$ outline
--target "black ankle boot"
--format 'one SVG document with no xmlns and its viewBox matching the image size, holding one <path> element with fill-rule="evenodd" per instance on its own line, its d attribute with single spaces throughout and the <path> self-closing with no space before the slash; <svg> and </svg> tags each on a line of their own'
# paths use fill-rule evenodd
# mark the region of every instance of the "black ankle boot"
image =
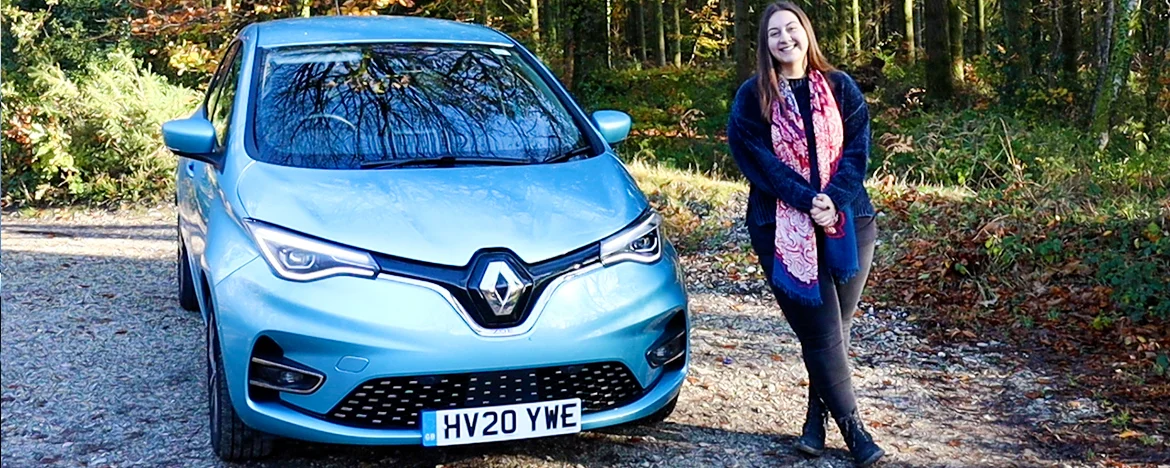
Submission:
<svg viewBox="0 0 1170 468">
<path fill-rule="evenodd" d="M 836 422 L 856 465 L 860 467 L 867 467 L 878 461 L 886 453 L 874 443 L 872 438 L 866 431 L 858 413 L 855 409 L 854 411 L 844 417 L 835 417 Z"/>
<path fill-rule="evenodd" d="M 828 420 L 829 412 L 814 389 L 810 385 L 808 408 L 801 436 L 795 443 L 795 448 L 801 452 L 814 457 L 822 456 L 825 446 L 826 435 L 825 428 Z"/>
</svg>

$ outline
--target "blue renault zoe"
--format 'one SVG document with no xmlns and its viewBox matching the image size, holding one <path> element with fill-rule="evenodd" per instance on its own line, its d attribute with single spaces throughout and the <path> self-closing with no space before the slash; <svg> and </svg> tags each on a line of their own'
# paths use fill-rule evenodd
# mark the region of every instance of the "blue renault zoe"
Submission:
<svg viewBox="0 0 1170 468">
<path fill-rule="evenodd" d="M 204 317 L 211 446 L 221 459 L 249 459 L 269 454 L 274 436 L 329 443 L 446 446 L 558 435 L 625 423 L 661 421 L 673 411 L 688 364 L 688 300 L 675 251 L 659 230 L 661 221 L 611 148 L 629 134 L 630 117 L 614 110 L 586 114 L 535 56 L 508 36 L 485 27 L 431 19 L 376 17 L 322 17 L 255 24 L 243 29 L 228 48 L 199 109 L 189 118 L 165 123 L 162 130 L 166 146 L 177 155 L 178 293 L 181 305 Z"/>
</svg>

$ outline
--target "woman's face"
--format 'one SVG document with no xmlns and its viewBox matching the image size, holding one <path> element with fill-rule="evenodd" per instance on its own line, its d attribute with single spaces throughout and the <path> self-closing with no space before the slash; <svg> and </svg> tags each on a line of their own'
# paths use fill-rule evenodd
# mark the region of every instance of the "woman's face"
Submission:
<svg viewBox="0 0 1170 468">
<path fill-rule="evenodd" d="M 786 10 L 781 10 L 770 17 L 768 21 L 768 48 L 774 59 L 786 68 L 798 71 L 804 71 L 808 44 L 807 34 L 798 17 L 793 12 Z"/>
</svg>

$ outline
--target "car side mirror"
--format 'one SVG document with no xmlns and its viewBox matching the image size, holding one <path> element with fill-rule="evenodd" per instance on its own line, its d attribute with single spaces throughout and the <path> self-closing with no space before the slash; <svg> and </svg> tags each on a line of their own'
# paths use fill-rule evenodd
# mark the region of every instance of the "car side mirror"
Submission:
<svg viewBox="0 0 1170 468">
<path fill-rule="evenodd" d="M 595 124 L 603 137 L 610 145 L 614 145 L 623 141 L 627 138 L 632 126 L 632 121 L 630 116 L 623 112 L 612 110 L 601 110 L 593 113 L 592 118 Z"/>
<path fill-rule="evenodd" d="M 215 153 L 216 143 L 215 127 L 208 120 L 200 116 L 194 116 L 189 118 L 173 120 L 166 122 L 162 125 L 163 140 L 168 149 L 179 156 L 205 162 L 219 167 L 220 163 L 219 159 Z"/>
</svg>

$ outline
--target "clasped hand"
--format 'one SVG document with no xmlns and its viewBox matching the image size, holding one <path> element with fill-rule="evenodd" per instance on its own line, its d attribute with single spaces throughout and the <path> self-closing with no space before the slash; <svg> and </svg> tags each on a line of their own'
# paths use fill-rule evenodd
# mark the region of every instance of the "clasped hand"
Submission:
<svg viewBox="0 0 1170 468">
<path fill-rule="evenodd" d="M 837 209 L 832 200 L 825 194 L 821 193 L 814 197 L 812 201 L 813 208 L 810 211 L 810 216 L 816 224 L 825 227 L 831 227 L 835 225 L 837 220 Z"/>
</svg>

